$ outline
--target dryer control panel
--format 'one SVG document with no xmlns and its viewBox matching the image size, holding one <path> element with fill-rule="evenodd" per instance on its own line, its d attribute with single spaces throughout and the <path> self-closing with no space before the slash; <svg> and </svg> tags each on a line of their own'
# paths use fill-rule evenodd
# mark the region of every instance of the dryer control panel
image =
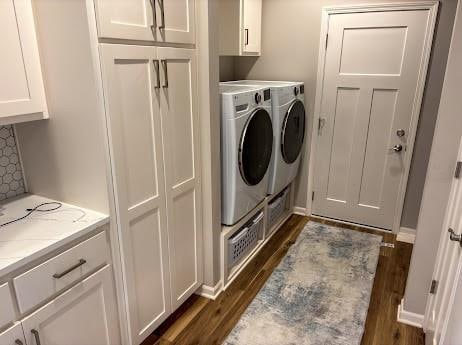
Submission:
<svg viewBox="0 0 462 345">
<path fill-rule="evenodd" d="M 229 85 L 220 85 L 222 105 L 222 116 L 225 118 L 237 118 L 255 109 L 260 107 L 264 108 L 271 113 L 271 91 L 269 87 L 256 87 Z"/>
</svg>

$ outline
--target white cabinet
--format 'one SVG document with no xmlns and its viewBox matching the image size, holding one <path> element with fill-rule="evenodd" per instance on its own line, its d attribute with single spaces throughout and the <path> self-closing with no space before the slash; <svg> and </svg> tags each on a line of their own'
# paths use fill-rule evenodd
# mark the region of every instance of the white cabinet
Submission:
<svg viewBox="0 0 462 345">
<path fill-rule="evenodd" d="M 113 286 L 113 281 L 111 269 L 108 265 L 76 285 L 27 317 L 22 322 L 24 333 L 28 345 L 53 345 L 57 344 L 76 345 L 116 345 L 121 344 L 116 303 Z"/>
<path fill-rule="evenodd" d="M 219 0 L 219 51 L 220 55 L 247 56 L 259 56 L 261 53 L 261 31 L 262 9 L 262 0 Z"/>
<path fill-rule="evenodd" d="M 195 42 L 195 0 L 126 0 L 122 1 L 106 0 L 95 0 L 97 13 L 99 37 L 107 38 L 174 43 L 180 43 L 191 44 Z"/>
<path fill-rule="evenodd" d="M 242 21 L 243 25 L 242 28 L 244 36 L 242 50 L 244 54 L 255 55 L 260 55 L 261 49 L 261 29 L 262 7 L 262 0 L 242 0 Z"/>
<path fill-rule="evenodd" d="M 26 345 L 26 343 L 24 337 L 23 329 L 21 323 L 15 323 L 14 325 L 3 332 L 0 332 L 0 345 Z"/>
<path fill-rule="evenodd" d="M 32 8 L 30 0 L 1 0 L 0 5 L 0 42 L 2 42 L 2 52 L 0 56 L 0 124 L 5 124 L 40 119 L 48 117 L 40 63 L 38 47 L 36 37 Z"/>
<path fill-rule="evenodd" d="M 107 118 L 109 126 L 110 147 L 119 230 L 121 238 L 131 337 L 132 343 L 139 343 L 145 338 L 178 306 L 200 286 L 202 278 L 201 248 L 200 171 L 198 121 L 195 103 L 197 99 L 195 51 L 186 49 L 102 44 L 101 49 Z"/>
</svg>

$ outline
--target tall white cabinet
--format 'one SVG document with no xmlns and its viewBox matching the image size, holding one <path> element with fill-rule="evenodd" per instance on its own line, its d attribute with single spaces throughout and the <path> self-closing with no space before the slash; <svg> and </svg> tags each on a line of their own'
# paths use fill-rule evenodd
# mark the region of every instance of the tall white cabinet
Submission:
<svg viewBox="0 0 462 345">
<path fill-rule="evenodd" d="M 201 285 L 202 278 L 201 233 L 201 209 L 199 139 L 198 114 L 196 110 L 197 88 L 195 51 L 190 49 L 102 44 L 101 49 L 104 85 L 110 137 L 111 154 L 121 237 L 132 336 L 139 342 L 152 332 L 163 320 Z"/>
<path fill-rule="evenodd" d="M 45 185 L 53 185 L 61 180 L 72 185 L 88 183 L 98 193 L 101 182 L 89 179 L 83 183 L 78 173 L 70 179 L 63 175 L 59 168 L 76 161 L 73 157 L 80 149 L 80 142 L 86 152 L 91 144 L 99 154 L 98 162 L 105 161 L 103 168 L 94 164 L 83 155 L 77 157 L 82 163 L 70 172 L 81 169 L 82 173 L 107 176 L 108 202 L 111 215 L 111 241 L 116 292 L 114 301 L 105 283 L 88 283 L 74 292 L 65 300 L 59 300 L 36 311 L 24 323 L 27 344 L 34 344 L 32 328 L 39 327 L 41 337 L 51 344 L 87 344 L 93 338 L 94 344 L 138 345 L 203 284 L 202 240 L 201 145 L 198 82 L 195 0 L 96 0 L 74 1 L 41 0 L 34 3 L 39 42 L 46 42 L 42 62 L 47 89 L 51 90 L 48 104 L 56 119 L 47 126 L 39 126 L 33 123 L 18 128 L 19 141 L 28 141 L 21 147 L 28 171 L 43 171 L 40 181 L 32 179 L 31 189 L 41 189 Z M 114 321 L 112 317 L 103 316 L 102 311 L 114 312 L 108 305 L 117 306 L 122 340 L 107 337 Z M 46 142 L 51 154 L 36 159 L 36 148 Z M 51 181 L 42 167 L 57 166 L 55 175 L 62 176 Z M 82 319 L 76 327 L 76 334 L 62 325 Z M 85 203 L 86 194 L 75 188 L 70 197 L 78 195 Z M 67 332 L 68 342 L 62 343 L 63 330 Z M 59 143 L 58 155 L 51 151 Z M 89 136 L 81 125 L 84 120 Z M 74 130 L 81 137 L 76 141 Z M 106 331 L 100 334 L 93 327 Z"/>
<path fill-rule="evenodd" d="M 195 42 L 194 33 L 194 1 L 132 1 L 120 2 L 96 0 L 100 37 L 137 40 L 136 44 L 100 43 L 99 48 L 101 61 L 112 175 L 115 189 L 115 204 L 121 244 L 130 339 L 135 344 L 140 343 L 178 307 L 202 285 L 202 242 L 200 138 L 198 113 L 196 103 L 198 98 L 196 57 L 197 53 L 195 47 L 177 48 L 152 46 L 153 42 L 173 42 L 188 45 Z M 148 41 L 149 45 L 141 45 L 139 40 Z"/>
</svg>

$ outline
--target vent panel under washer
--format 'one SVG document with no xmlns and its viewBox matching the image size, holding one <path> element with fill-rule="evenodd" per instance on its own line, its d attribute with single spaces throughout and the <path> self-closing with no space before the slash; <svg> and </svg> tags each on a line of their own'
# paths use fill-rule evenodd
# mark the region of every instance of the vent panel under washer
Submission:
<svg viewBox="0 0 462 345">
<path fill-rule="evenodd" d="M 264 215 L 262 211 L 261 211 L 252 219 L 242 226 L 242 228 L 236 232 L 233 236 L 229 238 L 228 243 L 228 267 L 232 267 L 238 262 L 257 245 L 258 241 L 261 237 L 263 229 L 263 219 Z"/>
</svg>

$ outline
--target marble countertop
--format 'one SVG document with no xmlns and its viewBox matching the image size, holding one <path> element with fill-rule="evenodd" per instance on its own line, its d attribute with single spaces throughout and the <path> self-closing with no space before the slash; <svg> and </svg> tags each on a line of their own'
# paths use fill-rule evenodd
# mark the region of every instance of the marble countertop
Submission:
<svg viewBox="0 0 462 345">
<path fill-rule="evenodd" d="M 109 216 L 101 213 L 68 204 L 62 203 L 61 207 L 55 211 L 45 212 L 35 212 L 26 218 L 10 224 L 0 227 L 0 277 L 43 256 L 109 222 Z M 26 194 L 0 203 L 0 225 L 9 221 L 23 216 L 27 213 L 26 209 L 33 208 L 42 203 L 56 201 L 36 195 Z M 53 205 L 43 207 L 53 207 Z"/>
</svg>

